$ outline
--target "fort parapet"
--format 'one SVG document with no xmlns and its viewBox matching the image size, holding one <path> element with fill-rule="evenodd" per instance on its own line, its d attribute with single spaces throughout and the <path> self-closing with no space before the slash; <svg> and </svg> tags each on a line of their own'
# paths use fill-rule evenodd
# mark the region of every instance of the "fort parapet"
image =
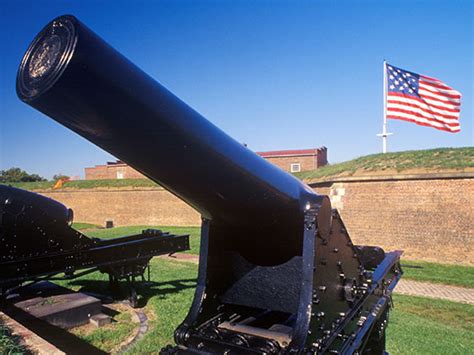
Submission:
<svg viewBox="0 0 474 355">
<path fill-rule="evenodd" d="M 310 182 L 311 186 L 319 193 L 329 195 L 333 206 L 339 210 L 355 243 L 360 244 L 379 245 L 386 249 L 404 249 L 404 258 L 450 263 L 474 264 L 474 211 L 472 201 L 474 201 L 474 173 L 440 173 L 438 174 L 425 174 L 332 178 Z M 105 225 L 105 220 L 113 220 L 115 226 L 132 225 L 159 225 L 198 226 L 201 218 L 197 212 L 173 195 L 160 188 L 138 188 L 102 189 L 65 189 L 54 191 L 37 191 L 61 202 L 74 209 L 76 221 Z"/>
</svg>

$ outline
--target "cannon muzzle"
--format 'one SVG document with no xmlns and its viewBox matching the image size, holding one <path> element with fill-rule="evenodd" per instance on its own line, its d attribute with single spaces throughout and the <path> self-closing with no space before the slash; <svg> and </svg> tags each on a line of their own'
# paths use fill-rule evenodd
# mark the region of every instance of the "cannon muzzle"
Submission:
<svg viewBox="0 0 474 355">
<path fill-rule="evenodd" d="M 187 317 L 176 331 L 175 340 L 180 346 L 163 352 L 177 352 L 256 353 L 282 353 L 337 350 L 351 346 L 358 351 L 372 343 L 382 349 L 380 339 L 369 338 L 375 325 L 385 321 L 389 303 L 386 299 L 399 277 L 398 266 L 399 254 L 383 254 L 383 261 L 373 268 L 362 260 L 350 239 L 337 211 L 332 211 L 328 197 L 318 195 L 300 180 L 267 162 L 215 126 L 124 57 L 73 16 L 62 16 L 52 21 L 36 36 L 22 60 L 17 76 L 17 91 L 20 99 L 122 160 L 188 203 L 203 215 L 198 285 L 193 304 Z M 364 328 L 354 325 L 369 312 L 374 315 Z M 350 339 L 360 338 L 358 345 Z M 354 337 L 343 335 L 353 333 Z"/>
<path fill-rule="evenodd" d="M 325 197 L 318 196 L 302 182 L 269 163 L 216 127 L 111 47 L 73 16 L 64 16 L 54 20 L 40 32 L 28 49 L 20 65 L 17 80 L 17 93 L 22 100 L 130 165 L 191 205 L 205 217 L 217 224 L 242 229 L 241 238 L 246 239 L 250 251 L 261 245 L 271 252 L 271 259 L 267 262 L 258 257 L 264 263 L 277 263 L 301 252 L 301 247 L 291 233 L 280 231 L 296 224 L 301 225 L 304 208 L 320 209 Z M 275 230 L 267 239 L 253 230 L 257 227 Z"/>
</svg>

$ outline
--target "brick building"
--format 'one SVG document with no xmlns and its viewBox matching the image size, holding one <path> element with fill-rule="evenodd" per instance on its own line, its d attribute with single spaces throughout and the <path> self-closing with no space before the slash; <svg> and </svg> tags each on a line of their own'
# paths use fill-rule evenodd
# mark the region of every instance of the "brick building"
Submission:
<svg viewBox="0 0 474 355">
<path fill-rule="evenodd" d="M 88 180 L 115 179 L 141 179 L 146 177 L 140 173 L 123 162 L 119 160 L 115 162 L 108 162 L 104 165 L 97 165 L 93 167 L 85 167 L 85 179 Z"/>
<path fill-rule="evenodd" d="M 327 164 L 327 147 L 321 147 L 319 148 L 297 150 L 284 150 L 278 151 L 258 152 L 256 153 L 273 164 L 288 172 L 296 172 L 314 170 Z"/>
<path fill-rule="evenodd" d="M 273 164 L 288 172 L 295 172 L 313 170 L 318 168 L 327 164 L 327 147 L 321 147 L 319 148 L 296 150 L 288 150 L 261 152 L 256 153 Z M 113 179 L 138 179 L 146 177 L 120 160 L 115 162 L 108 162 L 104 165 L 97 165 L 93 167 L 89 167 L 85 168 L 85 180 Z"/>
</svg>

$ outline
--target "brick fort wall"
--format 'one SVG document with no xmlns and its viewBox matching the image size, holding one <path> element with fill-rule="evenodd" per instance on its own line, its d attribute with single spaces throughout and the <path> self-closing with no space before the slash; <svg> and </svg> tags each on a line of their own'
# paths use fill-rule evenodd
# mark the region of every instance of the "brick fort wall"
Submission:
<svg viewBox="0 0 474 355">
<path fill-rule="evenodd" d="M 138 225 L 192 226 L 200 225 L 200 214 L 181 200 L 162 188 L 124 189 L 91 189 L 63 190 L 43 192 L 38 192 L 62 203 L 74 210 L 74 221 L 91 223 L 104 226 L 106 220 L 113 220 L 115 226 Z"/>
<path fill-rule="evenodd" d="M 145 176 L 136 170 L 129 166 L 125 164 L 114 164 L 112 165 L 98 165 L 94 167 L 85 168 L 85 179 L 88 180 L 111 179 L 141 179 L 146 178 Z"/>
<path fill-rule="evenodd" d="M 311 183 L 317 193 L 330 195 L 333 207 L 339 210 L 354 243 L 365 245 L 378 245 L 387 250 L 404 249 L 404 258 L 450 263 L 474 264 L 474 175 L 462 179 L 458 176 L 425 178 L 400 176 L 390 181 L 368 178 L 363 181 L 352 179 Z M 116 226 L 131 225 L 172 225 L 183 226 L 200 224 L 200 217 L 198 213 L 175 196 L 160 188 L 140 189 L 129 189 L 65 190 L 42 192 L 47 196 L 57 200 L 74 210 L 76 221 L 104 225 L 106 220 L 111 219 Z"/>
<path fill-rule="evenodd" d="M 365 181 L 333 181 L 310 184 L 318 193 L 330 196 L 333 207 L 338 209 L 354 243 L 380 246 L 387 250 L 404 249 L 403 258 L 450 263 L 474 264 L 474 177 L 458 178 L 407 179 L 403 176 L 396 180 L 388 181 L 369 180 Z"/>
</svg>

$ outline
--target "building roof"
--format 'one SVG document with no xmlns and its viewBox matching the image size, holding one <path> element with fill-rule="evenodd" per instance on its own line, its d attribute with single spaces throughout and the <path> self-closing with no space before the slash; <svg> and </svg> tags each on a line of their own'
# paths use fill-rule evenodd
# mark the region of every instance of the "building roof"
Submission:
<svg viewBox="0 0 474 355">
<path fill-rule="evenodd" d="M 126 165 L 123 161 L 119 160 L 115 160 L 117 161 L 107 161 L 106 165 Z"/>
<path fill-rule="evenodd" d="M 255 153 L 264 158 L 269 157 L 277 157 L 298 156 L 306 156 L 317 155 L 321 149 L 326 149 L 326 147 L 321 147 L 319 148 L 304 149 L 294 150 L 281 150 L 273 151 L 261 152 L 257 152 Z"/>
</svg>

